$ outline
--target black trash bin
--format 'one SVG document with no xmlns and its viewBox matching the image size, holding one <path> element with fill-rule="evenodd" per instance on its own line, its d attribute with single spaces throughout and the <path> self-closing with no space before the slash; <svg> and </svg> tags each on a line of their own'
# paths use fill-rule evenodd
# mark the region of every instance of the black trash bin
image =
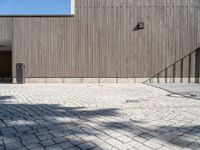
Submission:
<svg viewBox="0 0 200 150">
<path fill-rule="evenodd" d="M 25 65 L 22 63 L 17 63 L 16 66 L 16 78 L 17 84 L 24 84 L 25 82 Z"/>
</svg>

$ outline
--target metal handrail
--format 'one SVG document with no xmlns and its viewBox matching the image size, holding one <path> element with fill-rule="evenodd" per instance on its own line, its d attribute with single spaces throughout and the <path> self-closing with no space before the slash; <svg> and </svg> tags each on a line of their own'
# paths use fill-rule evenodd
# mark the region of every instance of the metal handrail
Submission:
<svg viewBox="0 0 200 150">
<path fill-rule="evenodd" d="M 164 69 L 155 74 L 148 79 L 143 82 L 144 83 L 148 82 L 149 81 L 154 78 L 168 69 L 175 66 L 177 63 L 182 62 L 183 62 L 184 59 L 188 57 L 191 57 L 192 54 L 198 52 L 196 51 L 200 51 L 200 48 L 198 48 L 196 49 L 190 53 L 186 55 L 174 63 L 168 66 Z"/>
</svg>

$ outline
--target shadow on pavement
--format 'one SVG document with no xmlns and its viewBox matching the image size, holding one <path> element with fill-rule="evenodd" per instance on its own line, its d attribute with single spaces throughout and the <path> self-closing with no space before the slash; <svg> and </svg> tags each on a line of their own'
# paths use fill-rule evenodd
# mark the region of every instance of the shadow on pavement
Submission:
<svg viewBox="0 0 200 150">
<path fill-rule="evenodd" d="M 200 125 L 188 126 L 180 127 L 182 126 L 176 127 L 178 126 L 159 126 L 155 128 L 157 129 L 150 129 L 146 127 L 140 123 L 128 122 L 120 123 L 122 122 L 112 122 L 108 123 L 103 123 L 104 127 L 107 128 L 115 130 L 123 133 L 125 132 L 129 132 L 138 137 L 142 138 L 144 142 L 144 144 L 146 140 L 147 144 L 150 139 L 153 140 L 152 142 L 156 140 L 158 145 L 160 140 L 162 143 L 166 143 L 167 146 L 170 145 L 173 147 L 173 145 L 179 148 L 188 148 L 195 149 L 193 150 L 199 149 L 200 145 L 197 141 L 199 139 L 200 135 Z"/>
<path fill-rule="evenodd" d="M 146 83 L 144 84 L 155 88 L 157 88 L 168 92 L 171 93 L 166 96 L 177 98 L 186 98 L 200 100 L 200 97 L 192 93 L 191 92 L 191 91 L 184 90 L 180 92 L 176 92 L 176 90 L 172 90 L 174 89 L 169 87 L 164 86 L 161 84 L 148 84 Z M 181 89 L 181 87 L 184 85 L 179 85 Z M 173 84 L 169 85 L 173 87 Z M 199 92 L 198 94 L 200 94 Z"/>
<path fill-rule="evenodd" d="M 0 101 L 3 101 L 12 99 L 16 99 L 16 97 L 12 96 L 0 96 Z"/>
<path fill-rule="evenodd" d="M 116 121 L 120 116 L 119 109 L 90 109 L 82 107 L 64 107 L 60 105 L 55 105 L 39 104 L 35 105 L 27 104 L 8 104 L 0 104 L 0 142 L 3 141 L 3 146 L 0 146 L 0 148 L 13 149 L 42 149 L 51 148 L 56 150 L 69 148 L 78 149 L 90 149 L 96 147 L 101 148 L 101 141 L 105 143 L 106 139 L 115 138 L 106 131 L 111 130 L 114 132 L 122 133 L 126 132 L 131 133 L 132 137 L 130 138 L 137 136 L 141 138 L 145 141 L 152 139 L 160 140 L 177 146 L 181 148 L 186 147 L 194 142 L 191 139 L 192 135 L 196 135 L 200 138 L 200 126 L 188 126 L 182 127 L 164 126 L 156 127 L 156 129 L 151 129 L 144 127 L 145 123 L 143 122 L 132 120 L 130 122 Z M 191 137 L 182 136 L 187 133 L 191 134 Z M 196 144 L 196 147 L 193 143 L 193 148 L 199 148 L 200 145 Z"/>
<path fill-rule="evenodd" d="M 0 104 L 0 143 L 2 139 L 4 143 L 4 148 L 9 149 L 25 148 L 34 149 L 41 149 L 49 147 L 55 149 L 63 148 L 62 149 L 73 147 L 73 149 L 78 148 L 85 149 L 95 147 L 95 143 L 85 141 L 85 139 L 95 139 L 96 135 L 101 133 L 96 129 L 95 130 L 96 124 L 92 124 L 91 119 L 95 118 L 99 119 L 102 117 L 117 116 L 118 114 L 117 109 L 95 109 L 89 110 L 85 108 L 81 107 L 63 107 L 59 105 L 51 105 L 41 104 L 37 105 L 21 104 Z M 94 125 L 94 127 L 89 125 Z"/>
</svg>

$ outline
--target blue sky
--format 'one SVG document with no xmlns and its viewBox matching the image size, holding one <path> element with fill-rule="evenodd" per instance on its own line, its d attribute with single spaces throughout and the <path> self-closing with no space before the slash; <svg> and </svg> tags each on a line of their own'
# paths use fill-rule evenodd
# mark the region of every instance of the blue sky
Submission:
<svg viewBox="0 0 200 150">
<path fill-rule="evenodd" d="M 71 15 L 71 0 L 0 0 L 0 13 L 1 17 L 3 15 Z"/>
</svg>

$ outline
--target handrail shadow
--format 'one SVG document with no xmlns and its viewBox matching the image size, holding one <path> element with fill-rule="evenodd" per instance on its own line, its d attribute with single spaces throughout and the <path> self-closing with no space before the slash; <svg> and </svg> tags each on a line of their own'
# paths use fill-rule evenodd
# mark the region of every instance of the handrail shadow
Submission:
<svg viewBox="0 0 200 150">
<path fill-rule="evenodd" d="M 166 91 L 171 94 L 176 95 L 178 95 L 184 98 L 193 99 L 200 100 L 200 98 L 196 97 L 196 95 L 190 94 L 188 92 L 188 97 L 186 93 L 187 93 L 187 92 L 183 94 L 184 93 L 179 92 L 181 93 L 177 92 L 175 92 L 171 90 L 161 87 L 158 85 L 149 84 L 145 83 L 145 85 L 146 85 L 156 88 Z M 169 96 L 171 95 L 166 95 Z"/>
</svg>

